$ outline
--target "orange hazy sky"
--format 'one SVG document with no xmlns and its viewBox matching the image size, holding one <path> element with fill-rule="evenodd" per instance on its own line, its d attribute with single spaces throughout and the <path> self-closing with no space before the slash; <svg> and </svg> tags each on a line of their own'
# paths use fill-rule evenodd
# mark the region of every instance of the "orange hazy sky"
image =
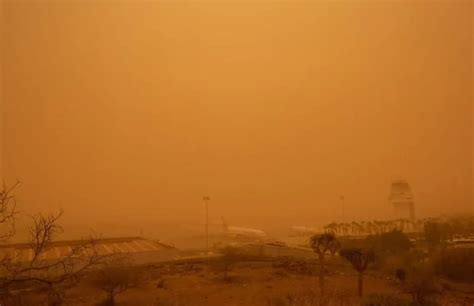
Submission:
<svg viewBox="0 0 474 306">
<path fill-rule="evenodd" d="M 253 225 L 279 223 L 312 224 L 340 218 L 339 195 L 346 196 L 345 214 L 348 219 L 388 217 L 392 210 L 387 199 L 391 180 L 404 177 L 413 187 L 418 216 L 473 211 L 472 195 L 473 85 L 473 5 L 471 1 L 124 1 L 2 1 L 2 46 L 2 174 L 8 183 L 20 178 L 19 205 L 23 210 L 50 211 L 63 207 L 66 221 L 91 226 L 99 222 L 202 223 L 202 194 L 211 195 L 211 218 L 225 216 L 233 223 Z"/>
</svg>

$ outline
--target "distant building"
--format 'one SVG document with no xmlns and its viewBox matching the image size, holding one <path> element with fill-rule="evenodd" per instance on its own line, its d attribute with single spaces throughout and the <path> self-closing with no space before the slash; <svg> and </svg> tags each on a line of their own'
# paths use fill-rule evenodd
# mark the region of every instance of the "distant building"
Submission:
<svg viewBox="0 0 474 306">
<path fill-rule="evenodd" d="M 397 180 L 399 181 L 394 181 L 391 185 L 391 187 L 389 199 L 390 203 L 394 209 L 395 215 L 396 218 L 409 219 L 414 220 L 415 218 L 414 206 L 413 195 L 410 185 L 406 181 L 402 180 Z"/>
<path fill-rule="evenodd" d="M 95 247 L 99 255 L 108 255 L 117 253 L 124 254 L 128 254 L 133 261 L 140 264 L 154 262 L 173 260 L 178 254 L 178 249 L 164 244 L 157 241 L 145 239 L 140 237 L 124 237 L 122 238 L 111 238 L 97 239 Z M 13 263 L 27 262 L 33 259 L 33 252 L 31 244 L 27 243 L 19 243 L 15 244 L 0 244 L 0 258 L 3 258 L 4 256 L 11 257 Z M 84 240 L 71 240 L 67 241 L 53 241 L 47 251 L 42 254 L 41 259 L 46 261 L 51 260 L 59 260 L 69 255 L 74 247 L 84 242 Z"/>
</svg>

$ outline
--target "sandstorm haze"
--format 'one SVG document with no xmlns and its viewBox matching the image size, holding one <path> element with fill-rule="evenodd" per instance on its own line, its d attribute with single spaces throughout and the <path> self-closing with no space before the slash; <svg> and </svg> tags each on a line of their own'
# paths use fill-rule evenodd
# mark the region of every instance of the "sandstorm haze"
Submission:
<svg viewBox="0 0 474 306">
<path fill-rule="evenodd" d="M 88 228 L 103 224 L 131 225 L 198 224 L 203 223 L 202 195 L 211 195 L 211 219 L 227 218 L 232 223 L 269 227 L 279 224 L 318 224 L 341 218 L 339 195 L 346 197 L 345 214 L 352 219 L 384 218 L 393 211 L 387 200 L 391 180 L 404 177 L 414 190 L 417 215 L 425 216 L 472 211 L 472 162 L 473 4 L 469 1 L 307 1 L 216 1 L 144 2 L 120 1 L 2 1 L 2 46 L 2 174 L 6 182 L 23 181 L 18 197 L 23 210 L 52 212 L 61 207 L 65 212 L 63 222 Z"/>
</svg>

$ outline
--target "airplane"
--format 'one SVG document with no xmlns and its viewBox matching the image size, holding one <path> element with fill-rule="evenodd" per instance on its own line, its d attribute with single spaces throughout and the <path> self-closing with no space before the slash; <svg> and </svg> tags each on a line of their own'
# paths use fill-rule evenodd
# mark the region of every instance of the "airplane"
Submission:
<svg viewBox="0 0 474 306">
<path fill-rule="evenodd" d="M 262 239 L 267 237 L 267 235 L 264 231 L 257 229 L 244 227 L 230 226 L 227 223 L 223 217 L 222 219 L 222 224 L 224 228 L 225 232 L 225 234 L 231 237 L 236 238 L 236 237 L 247 238 Z"/>
<path fill-rule="evenodd" d="M 300 226 L 292 226 L 291 229 L 292 236 L 308 236 L 320 233 L 321 231 L 316 228 L 312 227 Z"/>
</svg>

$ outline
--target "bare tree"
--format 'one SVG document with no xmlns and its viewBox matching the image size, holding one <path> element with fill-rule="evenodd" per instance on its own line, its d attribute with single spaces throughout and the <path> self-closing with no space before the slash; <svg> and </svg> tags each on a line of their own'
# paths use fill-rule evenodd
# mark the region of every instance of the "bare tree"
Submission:
<svg viewBox="0 0 474 306">
<path fill-rule="evenodd" d="M 17 182 L 12 186 L 8 188 L 4 182 L 0 191 L 0 242 L 4 242 L 14 236 L 16 232 L 15 223 L 15 218 L 17 214 L 15 197 L 13 193 L 15 189 L 19 186 L 19 182 Z"/>
<path fill-rule="evenodd" d="M 335 243 L 336 239 L 335 235 L 331 233 L 327 233 L 319 235 L 315 235 L 310 238 L 310 245 L 313 250 L 318 256 L 320 266 L 319 279 L 319 283 L 322 296 L 324 292 L 324 270 L 325 270 L 324 266 L 325 262 L 324 260 L 325 254 L 329 249 L 331 244 Z"/>
<path fill-rule="evenodd" d="M 32 217 L 32 224 L 29 229 L 30 243 L 26 247 L 32 255 L 28 259 L 18 257 L 18 252 L 8 252 L 6 246 L 0 248 L 0 292 L 4 296 L 9 295 L 17 289 L 24 289 L 41 288 L 55 297 L 55 304 L 61 304 L 64 298 L 64 288 L 74 285 L 86 271 L 95 266 L 103 263 L 111 256 L 116 254 L 100 255 L 97 250 L 97 240 L 93 237 L 79 241 L 72 245 L 67 252 L 60 257 L 51 259 L 46 256 L 48 251 L 54 245 L 53 241 L 56 236 L 62 233 L 63 229 L 58 222 L 63 213 L 62 211 L 57 214 L 45 216 L 41 214 Z M 12 192 L 18 183 L 11 188 L 4 186 L 0 194 L 0 206 L 2 210 L 0 220 L 7 230 L 0 235 L 6 239 L 13 237 L 15 232 L 16 201 Z"/>
</svg>

